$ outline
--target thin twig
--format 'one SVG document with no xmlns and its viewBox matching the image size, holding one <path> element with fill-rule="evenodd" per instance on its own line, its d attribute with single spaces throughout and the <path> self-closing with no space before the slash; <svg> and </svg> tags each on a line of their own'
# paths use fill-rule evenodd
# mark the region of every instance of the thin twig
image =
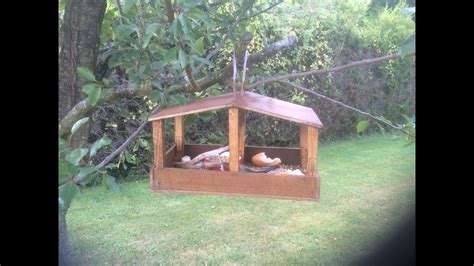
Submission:
<svg viewBox="0 0 474 266">
<path fill-rule="evenodd" d="M 280 1 L 279 1 L 271 5 L 265 9 L 261 11 L 259 11 L 258 13 L 251 15 L 253 16 L 246 17 L 240 20 L 242 21 L 255 17 L 269 10 L 282 3 L 283 3 L 283 0 L 282 0 Z"/>
<path fill-rule="evenodd" d="M 213 56 L 217 54 L 219 51 L 224 45 L 229 35 L 230 35 L 241 20 L 241 18 L 250 6 L 251 5 L 246 5 L 241 11 L 232 25 L 230 26 L 228 31 L 223 35 L 221 43 L 213 50 L 206 56 L 206 60 L 210 60 Z M 194 74 L 199 73 L 199 72 L 204 65 L 203 61 L 193 72 Z"/>
<path fill-rule="evenodd" d="M 247 90 L 251 89 L 263 84 L 271 83 L 283 80 L 291 79 L 306 76 L 308 75 L 323 74 L 331 72 L 335 72 L 343 70 L 348 68 L 364 66 L 378 63 L 384 61 L 401 57 L 400 53 L 396 53 L 394 54 L 388 55 L 376 58 L 363 60 L 354 62 L 344 65 L 332 68 L 328 68 L 308 71 L 304 72 L 294 73 L 286 75 L 274 77 L 258 81 L 252 84 L 245 86 Z"/>
<path fill-rule="evenodd" d="M 399 130 L 408 135 L 412 137 L 416 137 L 414 135 L 407 131 L 402 128 L 401 128 L 389 123 L 388 122 L 373 115 L 369 113 L 365 112 L 353 107 L 323 95 L 306 88 L 294 83 L 286 81 L 277 81 L 280 83 L 288 85 L 296 89 L 313 95 L 318 97 L 329 101 L 343 107 L 347 108 L 372 119 L 382 123 L 388 126 L 397 130 Z"/>
<path fill-rule="evenodd" d="M 122 7 L 120 1 L 121 0 L 116 0 L 116 2 L 117 4 L 120 17 L 122 17 L 124 17 L 123 10 L 122 12 Z M 122 22 L 121 18 L 120 19 L 121 24 Z"/>
<path fill-rule="evenodd" d="M 158 105 L 155 109 L 150 112 L 145 120 L 130 136 L 122 145 L 109 155 L 102 161 L 97 165 L 96 164 L 96 169 L 99 170 L 101 169 L 117 156 L 123 151 L 125 150 L 125 148 L 137 138 L 148 122 L 148 117 L 152 115 L 158 111 L 160 107 L 160 105 Z M 76 184 L 80 182 L 88 176 L 84 176 L 78 175 L 77 176 L 73 178 L 72 182 L 76 183 Z"/>
</svg>

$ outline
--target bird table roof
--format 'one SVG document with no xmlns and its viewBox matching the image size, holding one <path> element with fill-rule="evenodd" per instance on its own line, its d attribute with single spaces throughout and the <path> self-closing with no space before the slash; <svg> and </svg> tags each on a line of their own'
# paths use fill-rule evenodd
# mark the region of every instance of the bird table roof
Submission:
<svg viewBox="0 0 474 266">
<path fill-rule="evenodd" d="M 224 108 L 235 107 L 291 121 L 301 124 L 313 126 L 318 128 L 322 128 L 322 124 L 318 117 L 312 108 L 307 107 L 273 98 L 250 92 L 236 93 L 229 93 L 213 97 L 205 98 L 190 102 L 185 105 L 176 105 L 163 110 L 149 117 L 148 121 L 152 121 L 157 120 L 207 111 Z"/>
</svg>

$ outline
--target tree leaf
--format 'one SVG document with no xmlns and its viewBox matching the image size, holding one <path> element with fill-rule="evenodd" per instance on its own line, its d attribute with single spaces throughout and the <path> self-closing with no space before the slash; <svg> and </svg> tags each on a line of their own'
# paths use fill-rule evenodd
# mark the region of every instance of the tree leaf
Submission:
<svg viewBox="0 0 474 266">
<path fill-rule="evenodd" d="M 66 155 L 66 160 L 76 166 L 79 165 L 80 160 L 88 153 L 88 149 L 84 148 L 78 148 L 80 149 L 76 149 L 70 153 Z"/>
<path fill-rule="evenodd" d="M 178 17 L 179 20 L 181 25 L 182 25 L 182 29 L 185 35 L 189 35 L 189 30 L 190 32 L 189 25 L 189 24 L 187 20 L 186 19 L 186 18 L 182 12 Z"/>
<path fill-rule="evenodd" d="M 89 95 L 90 91 L 94 89 L 94 88 L 98 86 L 94 83 L 88 83 L 84 85 L 82 89 L 82 90 L 85 94 Z"/>
<path fill-rule="evenodd" d="M 60 182 L 63 181 L 70 179 L 74 177 L 77 171 L 77 167 L 73 165 L 67 161 L 63 160 L 64 159 L 59 159 L 58 162 L 58 177 Z"/>
<path fill-rule="evenodd" d="M 152 36 L 154 36 L 155 33 L 158 28 L 159 24 L 157 23 L 153 23 L 149 25 L 148 26 L 145 34 L 143 43 L 142 48 L 146 48 L 147 47 Z"/>
<path fill-rule="evenodd" d="M 201 55 L 203 54 L 204 50 L 204 37 L 200 37 L 195 43 L 194 46 L 196 53 L 196 54 Z"/>
<path fill-rule="evenodd" d="M 65 215 L 69 208 L 72 201 L 72 200 L 76 194 L 80 193 L 80 189 L 79 188 L 76 184 L 72 183 L 67 183 L 59 188 L 59 194 L 61 210 Z"/>
<path fill-rule="evenodd" d="M 210 61 L 205 58 L 201 58 L 201 57 L 194 56 L 194 58 L 193 56 L 194 60 L 199 61 L 197 62 L 203 63 L 210 66 L 214 66 L 214 64 Z"/>
<path fill-rule="evenodd" d="M 170 93 L 176 91 L 180 86 L 175 84 L 173 85 L 172 85 L 168 88 L 168 92 Z"/>
<path fill-rule="evenodd" d="M 213 29 L 215 26 L 213 21 L 209 18 L 205 12 L 195 7 L 193 8 L 192 8 L 188 11 L 188 15 L 196 19 L 203 21 L 208 27 L 208 28 Z"/>
<path fill-rule="evenodd" d="M 139 141 L 139 145 L 143 148 L 147 150 L 151 149 L 150 148 L 150 145 L 148 141 L 146 139 L 140 138 Z"/>
<path fill-rule="evenodd" d="M 186 105 L 186 98 L 180 95 L 177 94 L 175 95 L 170 96 L 171 100 L 174 102 L 179 104 L 180 105 Z"/>
<path fill-rule="evenodd" d="M 115 177 L 108 175 L 104 175 L 103 180 L 103 185 L 108 189 L 112 190 L 117 193 L 120 194 L 121 192 L 121 187 L 116 183 L 115 178 Z"/>
<path fill-rule="evenodd" d="M 150 69 L 155 70 L 159 70 L 165 66 L 163 65 L 165 65 L 163 61 L 156 61 L 150 64 Z M 161 87 L 161 84 L 160 85 Z"/>
<path fill-rule="evenodd" d="M 150 100 L 157 101 L 161 99 L 161 92 L 157 90 L 153 90 L 149 92 L 148 97 Z"/>
<path fill-rule="evenodd" d="M 91 106 L 95 106 L 99 99 L 101 94 L 101 87 L 95 86 L 92 88 L 91 88 L 88 94 L 88 99 Z"/>
<path fill-rule="evenodd" d="M 413 34 L 407 39 L 401 47 L 400 49 L 400 53 L 402 57 L 412 54 L 416 52 L 415 35 Z"/>
<path fill-rule="evenodd" d="M 206 13 L 200 9 L 195 7 L 191 8 L 190 8 L 188 12 L 188 15 L 197 19 L 199 19 L 201 15 L 202 16 L 206 16 Z"/>
<path fill-rule="evenodd" d="M 58 149 L 59 153 L 66 151 L 69 149 L 67 145 L 67 143 L 64 139 L 60 138 L 59 137 L 58 144 Z"/>
<path fill-rule="evenodd" d="M 94 74 L 87 68 L 83 67 L 78 67 L 77 69 L 79 76 L 83 79 L 87 81 L 96 81 Z"/>
<path fill-rule="evenodd" d="M 360 133 L 366 129 L 369 125 L 369 121 L 365 120 L 364 120 L 362 121 L 361 121 L 357 124 L 356 129 L 357 129 L 357 133 Z"/>
<path fill-rule="evenodd" d="M 189 62 L 185 52 L 183 49 L 179 49 L 179 53 L 178 56 L 179 62 L 182 68 L 184 69 L 185 67 Z"/>
<path fill-rule="evenodd" d="M 172 47 L 174 48 L 167 49 L 169 50 L 165 53 L 164 60 L 166 63 L 169 63 L 177 59 L 178 48 L 176 47 Z"/>
<path fill-rule="evenodd" d="M 181 32 L 181 26 L 179 20 L 175 19 L 174 21 L 173 19 L 172 25 L 172 29 L 173 35 L 175 39 L 179 39 L 178 38 Z"/>
<path fill-rule="evenodd" d="M 84 124 L 89 120 L 89 117 L 84 117 L 86 118 L 83 118 L 79 120 L 72 126 L 71 133 L 72 135 Z"/>
<path fill-rule="evenodd" d="M 128 12 L 129 9 L 135 4 L 136 0 L 125 0 L 123 6 L 123 12 Z"/>
<path fill-rule="evenodd" d="M 89 166 L 91 167 L 86 167 L 80 168 L 79 175 L 82 176 L 87 176 L 96 171 L 97 171 L 97 170 L 96 166 Z"/>
<path fill-rule="evenodd" d="M 102 147 L 108 145 L 112 142 L 110 138 L 106 137 L 102 137 L 102 138 L 96 141 L 90 148 L 90 155 L 91 157 L 95 155 L 98 150 Z"/>
<path fill-rule="evenodd" d="M 186 115 L 185 117 L 184 126 L 187 127 L 188 127 L 194 123 L 197 119 L 197 115 L 195 114 L 189 114 L 191 115 Z"/>
<path fill-rule="evenodd" d="M 125 150 L 124 154 L 126 162 L 133 164 L 136 164 L 136 157 L 131 154 L 126 150 Z"/>
<path fill-rule="evenodd" d="M 198 5 L 199 5 L 199 1 L 193 0 L 187 0 L 185 1 L 184 2 L 184 7 L 188 8 L 192 8 Z"/>
</svg>

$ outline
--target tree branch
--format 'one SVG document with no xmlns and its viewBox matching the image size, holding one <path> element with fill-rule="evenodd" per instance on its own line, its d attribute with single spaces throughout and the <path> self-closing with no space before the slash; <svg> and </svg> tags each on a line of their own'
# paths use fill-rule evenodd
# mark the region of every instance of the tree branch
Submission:
<svg viewBox="0 0 474 266">
<path fill-rule="evenodd" d="M 201 91 L 201 89 L 195 79 L 193 75 L 193 73 L 190 64 L 187 64 L 185 67 L 185 72 L 188 78 L 190 84 L 194 91 L 199 92 L 197 91 Z"/>
<path fill-rule="evenodd" d="M 106 166 L 107 164 L 122 152 L 126 149 L 126 147 L 136 139 L 147 124 L 148 122 L 148 117 L 158 111 L 160 107 L 160 105 L 158 105 L 155 109 L 151 111 L 145 120 L 125 142 L 118 148 L 97 165 L 96 164 L 96 169 L 99 170 Z M 87 177 L 87 175 L 84 176 L 78 175 L 72 179 L 72 182 L 77 184 Z"/>
<path fill-rule="evenodd" d="M 250 19 L 259 15 L 269 10 L 282 3 L 283 3 L 283 0 L 281 0 L 271 5 L 265 9 L 256 13 L 256 14 L 251 15 L 253 16 L 246 17 L 241 20 L 242 21 L 249 19 Z"/>
<path fill-rule="evenodd" d="M 286 81 L 278 81 L 278 82 L 283 84 L 288 85 L 300 91 L 311 94 L 318 97 L 329 101 L 337 105 L 347 108 L 360 114 L 382 123 L 394 129 L 402 131 L 405 134 L 412 137 L 416 137 L 414 135 L 407 131 L 402 128 L 401 128 L 389 123 L 388 122 L 373 115 L 369 113 L 365 112 L 353 107 L 323 95 L 315 92 L 309 89 L 303 87 L 294 83 L 293 83 Z"/>
<path fill-rule="evenodd" d="M 73 107 L 59 123 L 59 136 L 61 137 L 68 133 L 75 122 L 80 118 L 88 113 L 93 107 L 89 103 L 88 99 L 84 99 Z M 249 66 L 253 63 L 275 55 L 277 52 L 287 48 L 296 44 L 296 37 L 291 36 L 286 39 L 271 44 L 262 51 L 258 53 L 250 55 L 248 59 Z M 232 73 L 232 63 L 230 63 L 218 72 L 212 72 L 205 77 L 196 81 L 200 89 L 203 90 L 219 82 L 224 83 L 225 80 L 231 77 Z M 108 93 L 102 98 L 98 102 L 96 105 L 112 100 L 119 97 L 134 96 L 145 96 L 150 91 L 146 90 L 139 90 L 127 87 L 126 89 L 114 90 Z M 181 92 L 192 91 L 190 84 L 186 82 L 177 87 L 176 92 Z"/>
<path fill-rule="evenodd" d="M 164 0 L 166 12 L 167 12 L 168 21 L 170 25 L 171 25 L 174 19 L 174 13 L 172 5 L 171 0 Z"/>
<path fill-rule="evenodd" d="M 294 73 L 286 75 L 274 77 L 258 81 L 245 87 L 248 90 L 264 84 L 271 83 L 283 80 L 291 79 L 306 76 L 308 75 L 323 74 L 331 72 L 335 72 L 343 70 L 349 68 L 353 67 L 357 67 L 374 64 L 384 61 L 392 59 L 399 58 L 401 54 L 397 53 L 393 54 L 371 59 L 367 59 L 350 63 L 348 64 L 332 68 L 330 68 L 315 70 L 305 71 L 307 72 Z"/>
<path fill-rule="evenodd" d="M 241 20 L 241 18 L 250 6 L 248 3 L 241 11 L 234 22 L 229 28 L 228 32 L 223 35 L 221 43 L 212 51 L 206 56 L 206 60 L 210 60 L 213 56 L 217 54 L 219 50 L 223 47 L 228 37 L 233 31 L 234 29 Z M 193 72 L 194 74 L 199 73 L 200 69 L 204 66 L 204 62 L 202 62 Z"/>
<path fill-rule="evenodd" d="M 122 6 L 121 5 L 120 0 L 116 0 L 117 5 L 120 17 L 120 20 L 122 23 L 122 19 L 121 17 L 125 16 L 124 15 L 122 10 Z"/>
<path fill-rule="evenodd" d="M 59 137 L 66 135 L 70 130 L 75 122 L 80 118 L 84 116 L 93 108 L 90 104 L 87 98 L 77 104 L 63 117 L 59 123 Z M 126 88 L 115 90 L 111 90 L 107 92 L 105 96 L 99 100 L 96 104 L 97 105 L 104 102 L 110 101 L 119 97 L 122 97 L 134 95 L 141 95 L 141 94 L 145 95 L 146 91 L 133 89 L 135 88 L 126 87 Z"/>
</svg>

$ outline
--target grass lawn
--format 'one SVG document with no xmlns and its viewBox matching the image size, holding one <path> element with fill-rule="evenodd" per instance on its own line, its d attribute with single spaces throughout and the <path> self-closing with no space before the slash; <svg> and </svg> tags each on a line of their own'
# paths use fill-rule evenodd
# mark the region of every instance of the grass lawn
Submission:
<svg viewBox="0 0 474 266">
<path fill-rule="evenodd" d="M 337 265 L 344 264 L 377 248 L 397 226 L 399 222 L 409 218 L 415 205 L 415 145 L 404 147 L 405 139 L 387 134 L 386 136 L 376 135 L 330 143 L 319 147 L 319 170 L 321 178 L 321 202 L 283 200 L 247 197 L 150 193 L 148 179 L 122 184 L 123 195 L 118 195 L 101 187 L 86 189 L 83 194 L 75 198 L 67 215 L 69 235 L 76 262 L 80 264 L 176 264 L 180 265 L 199 264 L 254 264 L 279 265 L 298 264 Z"/>
</svg>

